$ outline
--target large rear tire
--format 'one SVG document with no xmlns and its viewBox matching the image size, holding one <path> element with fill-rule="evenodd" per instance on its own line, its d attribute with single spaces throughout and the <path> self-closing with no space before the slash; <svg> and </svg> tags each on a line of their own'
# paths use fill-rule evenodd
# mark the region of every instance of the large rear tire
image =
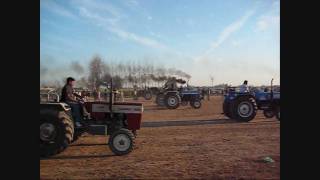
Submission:
<svg viewBox="0 0 320 180">
<path fill-rule="evenodd" d="M 169 109 L 175 109 L 179 107 L 180 103 L 180 97 L 176 94 L 167 94 L 164 99 L 166 107 Z"/>
<path fill-rule="evenodd" d="M 232 102 L 230 108 L 230 115 L 232 119 L 235 119 L 239 121 L 247 122 L 252 120 L 256 116 L 257 110 L 257 105 L 254 98 L 253 98 L 249 96 L 243 96 L 239 97 Z"/>
<path fill-rule="evenodd" d="M 164 99 L 164 94 L 163 93 L 159 93 L 156 97 L 156 104 L 159 106 L 165 106 Z"/>
<path fill-rule="evenodd" d="M 63 111 L 57 111 L 48 109 L 44 111 L 40 112 L 40 157 L 46 157 L 51 156 L 57 154 L 61 152 L 68 147 L 68 146 L 72 141 L 73 140 L 74 128 L 73 122 L 70 116 L 68 115 Z"/>
<path fill-rule="evenodd" d="M 110 136 L 109 141 L 109 146 L 112 152 L 117 155 L 124 155 L 129 153 L 133 150 L 134 144 L 134 135 L 131 130 L 130 132 L 128 129 L 121 128 L 121 129 L 115 132 Z"/>
<path fill-rule="evenodd" d="M 146 91 L 144 94 L 144 99 L 147 100 L 151 100 L 152 98 L 152 93 L 150 91 Z"/>
</svg>

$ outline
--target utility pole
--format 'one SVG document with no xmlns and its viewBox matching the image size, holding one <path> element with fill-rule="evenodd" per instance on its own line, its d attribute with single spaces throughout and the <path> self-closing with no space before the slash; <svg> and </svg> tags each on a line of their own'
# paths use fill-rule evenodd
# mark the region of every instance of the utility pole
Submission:
<svg viewBox="0 0 320 180">
<path fill-rule="evenodd" d="M 211 83 L 212 83 L 212 87 L 213 89 L 213 85 L 214 77 L 210 75 Z"/>
<path fill-rule="evenodd" d="M 208 89 L 208 93 L 207 91 L 208 97 L 208 102 L 210 99 L 211 92 L 209 87 Z M 213 88 L 213 84 L 214 78 L 211 74 L 210 76 L 211 81 L 212 85 L 212 89 Z"/>
</svg>

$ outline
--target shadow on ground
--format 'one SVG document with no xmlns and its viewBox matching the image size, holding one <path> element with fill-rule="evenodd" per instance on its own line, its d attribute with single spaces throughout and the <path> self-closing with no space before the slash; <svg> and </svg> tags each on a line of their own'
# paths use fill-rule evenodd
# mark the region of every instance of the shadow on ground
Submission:
<svg viewBox="0 0 320 180">
<path fill-rule="evenodd" d="M 104 146 L 109 145 L 107 143 L 103 143 L 91 144 L 84 144 L 80 143 L 82 144 L 72 144 L 69 146 Z"/>
<path fill-rule="evenodd" d="M 167 110 L 169 109 L 164 106 L 153 106 L 151 107 L 145 108 L 144 111 L 148 111 L 161 110 Z M 181 106 L 186 108 L 178 108 L 174 110 L 182 111 L 187 109 L 191 109 L 193 107 L 189 107 Z"/>
<path fill-rule="evenodd" d="M 83 159 L 98 158 L 103 158 L 115 156 L 117 155 L 109 154 L 105 154 L 107 155 L 87 155 L 71 156 L 56 156 L 45 158 L 40 158 L 40 160 L 44 160 L 57 159 L 65 160 L 78 159 Z"/>
</svg>

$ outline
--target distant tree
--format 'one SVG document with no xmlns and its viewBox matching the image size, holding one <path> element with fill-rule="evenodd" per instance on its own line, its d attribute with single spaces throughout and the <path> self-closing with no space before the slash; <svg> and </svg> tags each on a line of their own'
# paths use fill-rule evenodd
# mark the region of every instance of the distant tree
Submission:
<svg viewBox="0 0 320 180">
<path fill-rule="evenodd" d="M 100 57 L 98 56 L 94 56 L 90 62 L 89 67 L 89 75 L 88 79 L 90 83 L 92 88 L 95 89 L 99 89 L 99 88 L 103 81 L 102 80 L 103 73 L 105 69 L 105 67 L 104 63 Z"/>
<path fill-rule="evenodd" d="M 119 76 L 117 75 L 113 77 L 113 86 L 115 89 L 119 89 L 122 88 L 123 79 Z"/>
<path fill-rule="evenodd" d="M 104 83 L 109 83 L 110 82 L 112 77 L 109 73 L 105 73 L 102 78 L 103 83 L 106 84 Z"/>
<path fill-rule="evenodd" d="M 82 87 L 88 87 L 89 85 L 89 84 L 86 78 L 85 77 L 81 77 L 78 81 L 77 79 L 77 86 Z"/>
</svg>

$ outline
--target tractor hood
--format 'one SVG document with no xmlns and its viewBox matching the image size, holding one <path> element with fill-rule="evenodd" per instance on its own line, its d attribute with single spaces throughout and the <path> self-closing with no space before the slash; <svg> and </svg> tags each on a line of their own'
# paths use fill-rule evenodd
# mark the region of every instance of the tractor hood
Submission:
<svg viewBox="0 0 320 180">
<path fill-rule="evenodd" d="M 143 104 L 141 103 L 123 102 L 116 102 L 112 105 L 112 109 L 114 113 L 123 113 L 138 114 L 142 114 L 143 110 Z M 105 112 L 105 113 L 110 112 L 109 109 L 109 103 L 107 102 L 97 101 L 95 102 L 85 102 L 85 105 L 86 107 L 89 111 L 90 112 L 98 113 Z"/>
</svg>

